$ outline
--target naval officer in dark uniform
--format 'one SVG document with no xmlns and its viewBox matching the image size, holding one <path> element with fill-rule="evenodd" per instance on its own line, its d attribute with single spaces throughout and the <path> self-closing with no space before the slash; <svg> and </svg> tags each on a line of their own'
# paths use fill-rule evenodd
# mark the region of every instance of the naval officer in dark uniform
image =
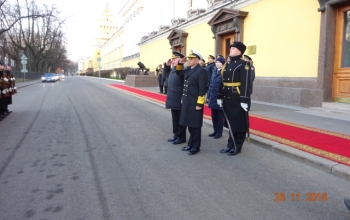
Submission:
<svg viewBox="0 0 350 220">
<path fill-rule="evenodd" d="M 180 120 L 182 104 L 181 105 L 181 100 L 183 92 L 184 82 L 184 75 L 180 76 L 176 74 L 176 70 L 175 68 L 179 61 L 186 56 L 176 51 L 172 51 L 172 59 L 166 63 L 167 68 L 170 68 L 170 65 L 172 65 L 168 78 L 168 84 L 166 101 L 165 105 L 167 109 L 171 109 L 172 118 L 173 132 L 174 135 L 173 138 L 169 139 L 168 142 L 172 142 L 174 144 L 180 144 L 186 142 L 186 131 L 187 127 L 179 124 Z"/>
<path fill-rule="evenodd" d="M 248 88 L 249 84 L 250 70 L 249 62 L 242 60 L 242 56 L 246 50 L 246 46 L 241 42 L 235 42 L 230 45 L 230 62 L 225 64 L 221 72 L 223 79 L 223 81 L 220 93 L 222 100 L 223 111 L 229 130 L 229 137 L 227 147 L 219 152 L 226 153 L 230 156 L 240 153 L 248 130 L 249 121 L 248 114 L 249 93 Z"/>
<path fill-rule="evenodd" d="M 186 61 L 186 57 L 182 58 L 176 67 L 176 73 L 180 76 L 184 76 L 184 85 L 182 97 L 182 105 L 180 121 L 180 125 L 187 126 L 190 134 L 189 142 L 187 147 L 182 148 L 183 151 L 189 151 L 188 155 L 194 155 L 200 151 L 201 143 L 201 129 L 203 122 L 203 112 L 205 97 L 207 81 L 208 78 L 206 70 L 200 66 L 199 62 L 202 57 L 198 52 L 192 50 L 190 54 L 187 56 L 188 60 L 188 67 L 183 70 L 183 65 Z"/>
</svg>

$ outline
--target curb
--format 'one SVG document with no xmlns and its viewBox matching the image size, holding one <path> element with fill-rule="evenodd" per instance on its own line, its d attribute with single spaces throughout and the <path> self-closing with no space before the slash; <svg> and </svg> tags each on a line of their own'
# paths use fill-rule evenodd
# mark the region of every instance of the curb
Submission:
<svg viewBox="0 0 350 220">
<path fill-rule="evenodd" d="M 35 84 L 40 82 L 36 81 L 34 82 L 33 82 L 23 85 L 15 86 L 18 88 L 22 88 Z"/>
<path fill-rule="evenodd" d="M 284 156 L 303 163 L 323 171 L 339 177 L 348 181 L 350 181 L 350 167 L 328 159 L 323 158 L 301 150 L 285 145 L 254 135 L 250 135 L 251 137 L 251 142 L 256 144 L 258 146 L 264 148 L 273 152 Z"/>
<path fill-rule="evenodd" d="M 303 163 L 310 166 L 341 178 L 345 180 L 350 181 L 350 167 L 328 159 L 323 158 L 301 150 L 267 139 L 261 137 L 256 135 L 250 134 L 251 142 L 258 146 L 271 151 L 278 154 L 292 159 Z M 140 98 L 144 100 L 162 107 L 165 106 L 161 104 L 146 98 L 140 97 L 139 96 L 122 91 L 127 94 Z M 204 118 L 202 122 L 212 126 L 211 121 Z M 108 85 L 105 85 L 98 83 L 97 84 L 109 87 Z M 223 129 L 228 132 L 227 128 Z"/>
</svg>

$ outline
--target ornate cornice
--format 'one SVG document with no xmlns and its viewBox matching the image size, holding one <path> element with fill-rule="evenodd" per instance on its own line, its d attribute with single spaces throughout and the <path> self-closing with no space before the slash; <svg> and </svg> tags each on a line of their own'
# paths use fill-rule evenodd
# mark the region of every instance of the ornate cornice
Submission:
<svg viewBox="0 0 350 220">
<path fill-rule="evenodd" d="M 140 57 L 140 53 L 138 53 L 125 57 L 123 57 L 122 61 L 124 61 L 132 59 L 139 57 Z"/>
<path fill-rule="evenodd" d="M 173 18 L 171 21 L 172 25 L 174 25 L 175 26 L 180 24 L 186 21 L 186 19 L 184 18 Z"/>
<path fill-rule="evenodd" d="M 326 3 L 330 0 L 318 0 L 319 4 L 320 4 L 320 8 L 318 8 L 319 13 L 320 12 L 324 12 L 326 9 Z"/>
</svg>

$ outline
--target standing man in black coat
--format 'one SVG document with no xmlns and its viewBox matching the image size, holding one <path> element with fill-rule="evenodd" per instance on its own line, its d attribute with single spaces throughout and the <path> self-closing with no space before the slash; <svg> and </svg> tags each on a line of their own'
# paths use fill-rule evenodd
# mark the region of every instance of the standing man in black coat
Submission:
<svg viewBox="0 0 350 220">
<path fill-rule="evenodd" d="M 219 152 L 222 153 L 226 153 L 230 156 L 240 153 L 248 130 L 249 121 L 248 114 L 249 93 L 248 89 L 250 73 L 250 67 L 249 62 L 242 60 L 242 56 L 246 49 L 246 46 L 241 42 L 234 42 L 230 46 L 230 63 L 224 65 L 221 73 L 223 78 L 223 84 L 220 93 L 221 95 L 224 115 L 229 129 L 229 137 L 227 147 Z"/>
<path fill-rule="evenodd" d="M 185 80 L 182 97 L 182 104 L 180 121 L 180 125 L 187 126 L 190 134 L 190 138 L 187 147 L 182 148 L 183 151 L 189 151 L 188 155 L 194 155 L 200 151 L 201 141 L 201 129 L 203 122 L 203 111 L 207 81 L 208 80 L 207 73 L 199 64 L 199 60 L 203 58 L 198 52 L 192 50 L 188 57 L 188 67 L 183 71 L 183 65 L 186 61 L 186 57 L 180 60 L 176 68 L 176 74 L 180 76 L 184 76 L 184 80 Z"/>
<path fill-rule="evenodd" d="M 184 76 L 180 76 L 176 74 L 176 70 L 175 67 L 178 63 L 181 58 L 185 57 L 184 55 L 176 51 L 173 51 L 172 59 L 167 62 L 165 66 L 170 67 L 171 64 L 173 67 L 170 71 L 168 78 L 168 83 L 166 103 L 165 104 L 167 109 L 171 109 L 172 118 L 173 132 L 173 138 L 169 139 L 168 142 L 172 142 L 174 144 L 180 144 L 186 142 L 186 126 L 179 125 L 181 113 L 181 100 L 184 84 Z"/>
</svg>

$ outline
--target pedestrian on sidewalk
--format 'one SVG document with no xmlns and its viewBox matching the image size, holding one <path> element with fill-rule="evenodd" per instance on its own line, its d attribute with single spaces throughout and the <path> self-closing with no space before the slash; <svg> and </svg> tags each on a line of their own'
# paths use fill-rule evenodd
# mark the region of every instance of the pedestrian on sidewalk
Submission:
<svg viewBox="0 0 350 220">
<path fill-rule="evenodd" d="M 156 73 L 158 76 L 158 81 L 160 93 L 163 94 L 163 80 L 162 82 L 163 78 L 163 71 L 162 64 L 158 64 L 160 65 L 156 68 Z"/>
<path fill-rule="evenodd" d="M 249 110 L 251 106 L 251 96 L 253 93 L 253 84 L 255 77 L 255 67 L 253 66 L 253 62 L 252 58 L 247 55 L 244 55 L 244 60 L 249 62 L 250 64 L 250 76 L 248 89 L 249 97 L 249 101 L 248 106 Z"/>
<path fill-rule="evenodd" d="M 218 138 L 222 137 L 223 125 L 223 120 L 224 116 L 223 113 L 222 108 L 217 102 L 217 97 L 221 87 L 222 81 L 222 77 L 220 72 L 222 68 L 225 63 L 225 59 L 222 57 L 218 57 L 216 60 L 215 66 L 212 71 L 209 89 L 207 94 L 207 98 L 208 106 L 211 110 L 211 114 L 214 132 L 210 134 L 209 133 L 209 137 L 214 137 L 214 139 L 218 139 Z"/>
<path fill-rule="evenodd" d="M 249 107 L 248 106 L 249 100 L 248 85 L 250 73 L 250 67 L 249 62 L 242 60 L 242 56 L 246 50 L 246 46 L 241 42 L 235 42 L 230 45 L 230 62 L 224 65 L 222 73 L 223 81 L 219 98 L 222 98 L 223 109 L 225 120 L 229 129 L 229 139 L 226 148 L 222 149 L 219 153 L 226 153 L 230 156 L 236 155 L 241 152 L 242 147 L 245 140 L 249 122 L 248 111 Z"/>
<path fill-rule="evenodd" d="M 184 55 L 176 51 L 172 51 L 172 59 L 169 59 L 165 66 L 172 67 L 169 74 L 168 81 L 168 89 L 166 99 L 166 109 L 171 109 L 172 119 L 173 137 L 167 141 L 176 144 L 180 144 L 186 142 L 186 131 L 187 127 L 180 125 L 181 108 L 182 108 L 181 100 L 184 84 L 184 76 L 180 76 L 176 74 L 176 70 L 175 67 L 178 63 L 181 58 L 185 57 Z"/>
<path fill-rule="evenodd" d="M 180 125 L 187 126 L 190 134 L 189 142 L 187 147 L 182 148 L 183 151 L 189 151 L 188 155 L 193 155 L 197 154 L 200 150 L 201 144 L 201 128 L 203 124 L 203 111 L 207 81 L 207 71 L 200 66 L 199 62 L 202 57 L 198 52 L 192 50 L 188 56 L 181 59 L 176 67 L 176 74 L 180 76 L 184 76 L 184 87 L 182 97 L 182 104 L 180 121 Z M 188 66 L 185 70 L 183 65 L 186 61 L 188 57 Z"/>
</svg>

